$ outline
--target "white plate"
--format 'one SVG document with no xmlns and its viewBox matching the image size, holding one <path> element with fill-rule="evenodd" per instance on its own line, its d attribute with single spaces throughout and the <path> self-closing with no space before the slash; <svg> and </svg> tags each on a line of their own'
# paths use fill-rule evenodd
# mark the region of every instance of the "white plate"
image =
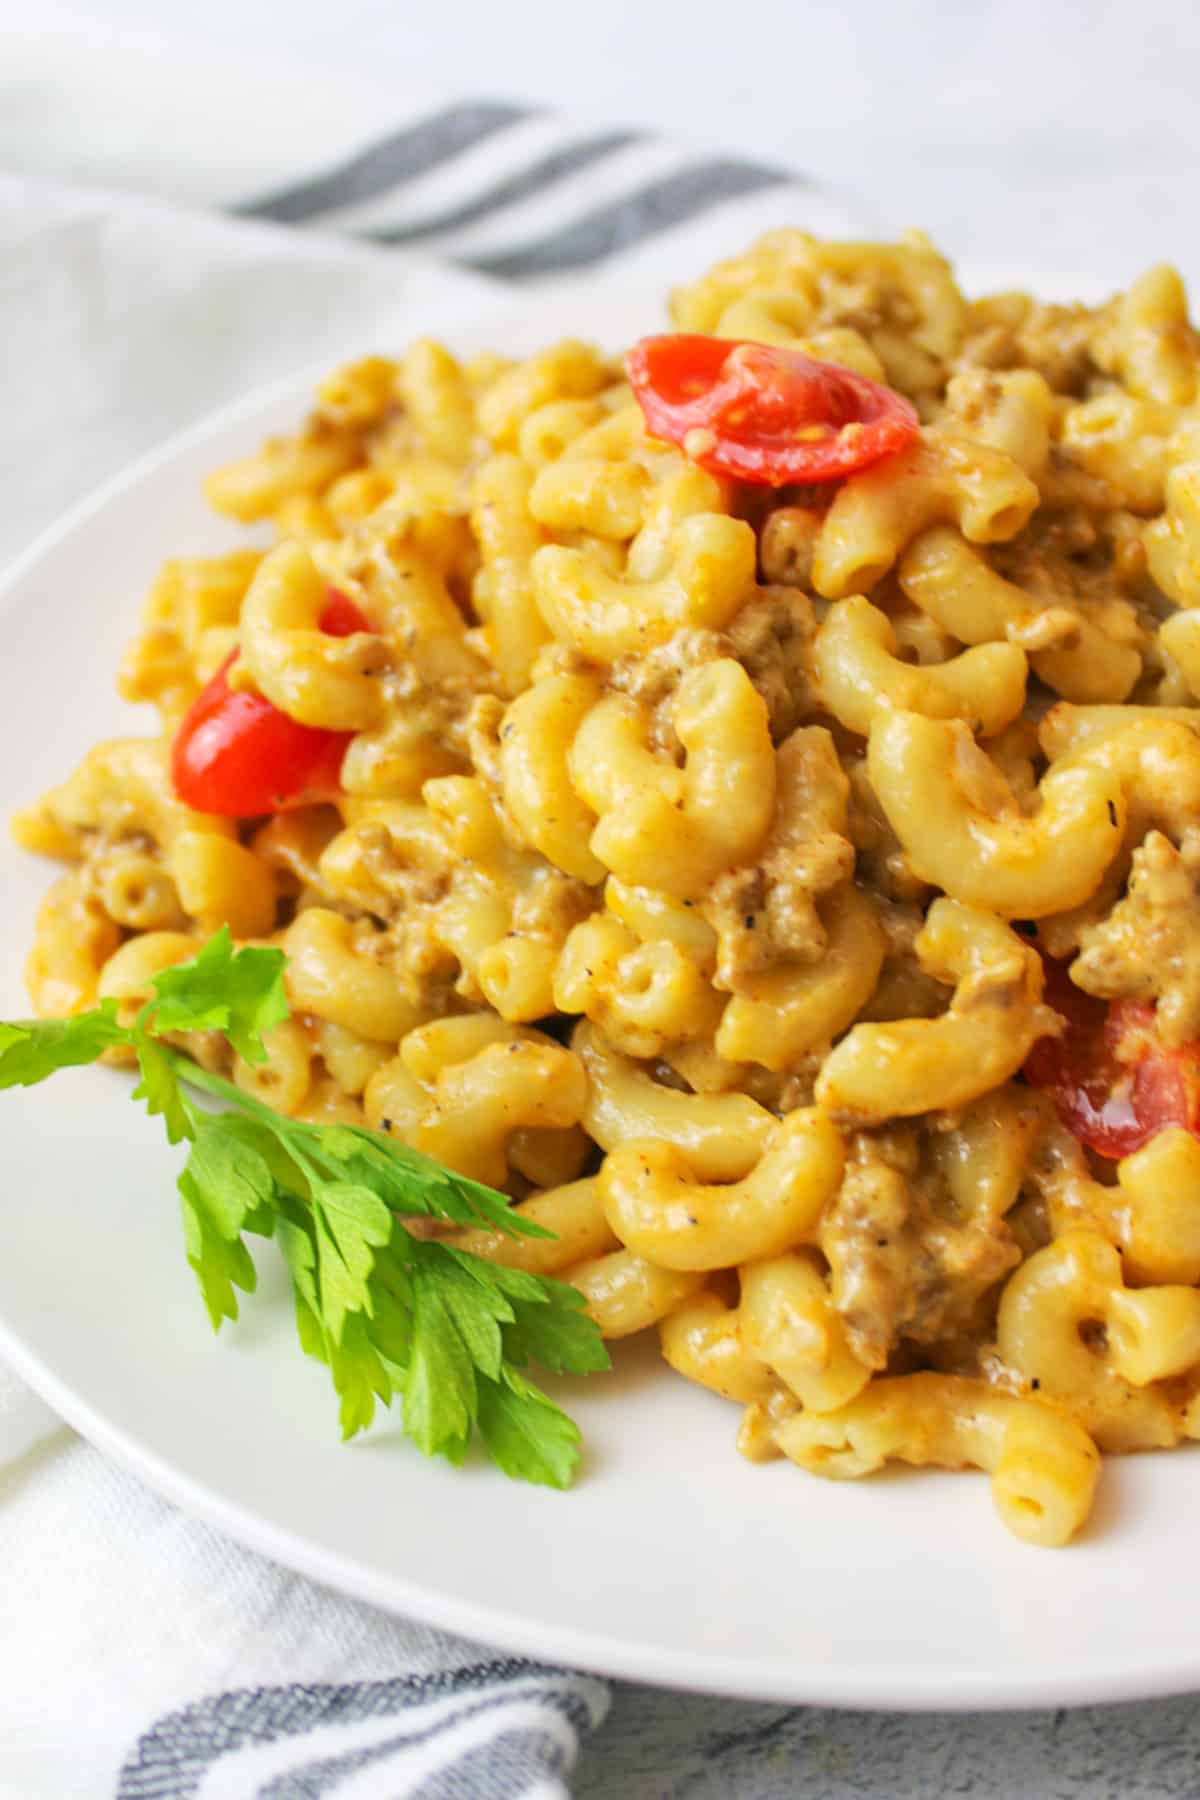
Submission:
<svg viewBox="0 0 1200 1800">
<path fill-rule="evenodd" d="M 510 1483 L 482 1464 L 459 1471 L 424 1462 L 388 1422 L 348 1447 L 340 1444 L 325 1372 L 296 1351 L 283 1277 L 270 1247 L 261 1254 L 262 1288 L 240 1323 L 213 1340 L 185 1263 L 172 1184 L 175 1160 L 115 1074 L 85 1070 L 0 1101 L 0 1348 L 77 1428 L 176 1501 L 281 1562 L 373 1602 L 542 1658 L 670 1685 L 786 1701 L 900 1708 L 996 1707 L 1130 1698 L 1200 1687 L 1200 1636 L 1190 1579 L 1200 1501 L 1200 1455 L 1188 1451 L 1107 1464 L 1092 1525 L 1066 1552 L 1033 1551 L 1009 1537 L 993 1514 L 985 1477 L 903 1473 L 852 1486 L 824 1483 L 783 1464 L 752 1467 L 733 1452 L 737 1409 L 671 1376 L 649 1344 L 621 1348 L 613 1376 L 559 1385 L 585 1431 L 589 1457 L 578 1486 L 566 1496 Z M 146 585 L 164 556 L 227 547 L 235 534 L 207 515 L 197 494 L 201 473 L 298 417 L 311 383 L 299 379 L 223 414 L 144 461 L 39 544 L 0 591 L 0 811 L 7 812 L 61 776 L 95 738 L 144 725 L 112 698 L 112 677 Z M 522 350 L 573 331 L 619 342 L 657 317 L 627 295 L 580 291 L 508 304 L 455 341 Z M 0 849 L 0 1017 L 26 1010 L 19 972 L 37 901 L 53 869 L 5 844 Z"/>
</svg>

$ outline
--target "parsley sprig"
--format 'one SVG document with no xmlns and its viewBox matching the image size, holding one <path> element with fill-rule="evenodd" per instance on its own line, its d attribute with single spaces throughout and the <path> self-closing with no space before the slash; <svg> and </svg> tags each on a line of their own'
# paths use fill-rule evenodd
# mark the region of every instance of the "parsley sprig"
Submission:
<svg viewBox="0 0 1200 1800">
<path fill-rule="evenodd" d="M 89 1064 L 117 1045 L 133 1049 L 141 1075 L 133 1094 L 163 1119 L 169 1140 L 191 1146 L 178 1181 L 187 1253 L 214 1329 L 239 1316 L 238 1292 L 253 1293 L 257 1276 L 247 1237 L 274 1238 L 290 1272 L 300 1346 L 326 1364 L 338 1395 L 345 1438 L 370 1425 L 378 1403 L 401 1398 L 404 1429 L 422 1452 L 461 1463 L 477 1430 L 492 1460 L 509 1476 L 558 1487 L 568 1486 L 579 1462 L 578 1427 L 525 1373 L 532 1362 L 554 1372 L 584 1373 L 608 1368 L 609 1358 L 579 1294 L 568 1284 L 506 1267 L 408 1229 L 406 1220 L 423 1216 L 525 1236 L 552 1235 L 513 1211 L 503 1194 L 452 1172 L 411 1148 L 355 1125 L 307 1123 L 286 1118 L 195 1062 L 166 1039 L 191 1032 L 219 1031 L 251 1066 L 266 1060 L 262 1035 L 288 1016 L 282 951 L 258 947 L 236 949 L 224 928 L 191 960 L 155 976 L 152 997 L 129 1025 L 121 1023 L 113 1000 L 68 1019 L 0 1024 L 0 1088 L 38 1084 L 62 1068 Z M 197 1089 L 228 1103 L 215 1113 L 188 1091 Z"/>
</svg>

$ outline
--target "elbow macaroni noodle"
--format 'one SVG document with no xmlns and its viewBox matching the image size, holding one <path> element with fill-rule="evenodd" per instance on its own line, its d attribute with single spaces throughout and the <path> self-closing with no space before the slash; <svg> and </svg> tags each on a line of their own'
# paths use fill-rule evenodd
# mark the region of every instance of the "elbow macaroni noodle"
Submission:
<svg viewBox="0 0 1200 1800">
<path fill-rule="evenodd" d="M 901 389 L 920 413 L 922 433 L 901 453 L 824 487 L 740 488 L 649 436 L 617 359 L 569 338 L 526 360 L 460 359 L 429 340 L 334 371 L 303 426 L 208 479 L 217 512 L 274 529 L 275 546 L 170 561 L 153 585 L 118 682 L 125 699 L 158 708 L 159 732 L 102 743 L 13 827 L 24 846 L 70 864 L 41 907 L 27 977 L 38 1012 L 63 1016 L 111 996 L 127 1011 L 217 926 L 285 949 L 292 1017 L 271 1034 L 265 1064 L 227 1070 L 249 1092 L 294 1115 L 366 1122 L 507 1193 L 552 1239 L 458 1231 L 462 1248 L 575 1283 L 606 1337 L 657 1328 L 670 1367 L 744 1409 L 739 1447 L 835 1478 L 865 1475 L 888 1461 L 986 1469 L 1001 1518 L 1030 1543 L 1063 1544 L 1085 1521 L 1104 1452 L 1169 1446 L 1200 1433 L 1200 1141 L 1180 1127 L 1161 1131 L 1104 1180 L 1020 1073 L 1034 1043 L 1060 1027 L 1043 998 L 1043 950 L 1075 956 L 1079 986 L 1158 1005 L 1171 1044 L 1193 1040 L 1200 1004 L 1200 585 L 1200 356 L 1178 276 L 1156 267 L 1104 306 L 1056 310 L 1011 294 L 969 301 L 927 239 L 838 244 L 782 230 L 672 296 L 676 328 L 792 346 Z M 305 725 L 349 734 L 339 793 L 241 823 L 190 812 L 172 788 L 170 742 L 188 705 L 235 650 L 228 681 Z M 339 638 L 319 628 L 331 586 L 350 597 L 368 627 Z"/>
</svg>

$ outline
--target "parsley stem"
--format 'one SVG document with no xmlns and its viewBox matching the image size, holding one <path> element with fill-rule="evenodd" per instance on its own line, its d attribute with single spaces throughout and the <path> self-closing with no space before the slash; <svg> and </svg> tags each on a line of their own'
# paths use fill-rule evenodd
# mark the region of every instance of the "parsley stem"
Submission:
<svg viewBox="0 0 1200 1800">
<path fill-rule="evenodd" d="M 164 1046 L 164 1052 L 181 1081 L 189 1086 L 231 1103 L 241 1110 L 253 1113 L 277 1126 L 283 1117 L 276 1111 L 247 1093 L 227 1078 L 207 1070 L 179 1051 Z"/>
</svg>

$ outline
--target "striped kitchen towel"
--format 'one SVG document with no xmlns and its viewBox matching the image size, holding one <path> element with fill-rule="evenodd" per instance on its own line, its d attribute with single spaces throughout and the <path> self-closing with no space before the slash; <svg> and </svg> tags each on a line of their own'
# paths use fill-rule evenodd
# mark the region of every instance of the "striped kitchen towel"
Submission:
<svg viewBox="0 0 1200 1800">
<path fill-rule="evenodd" d="M 749 157 L 691 151 L 646 131 L 624 128 L 593 130 L 575 128 L 566 118 L 509 102 L 475 99 L 452 104 L 405 123 L 338 162 L 234 206 L 242 217 L 345 233 L 376 244 L 419 249 L 502 280 L 523 282 L 575 274 L 615 262 L 661 268 L 675 281 L 719 255 L 730 255 L 759 231 L 781 224 L 801 224 L 819 233 L 845 231 L 848 211 L 840 198 L 805 176 Z"/>
<path fill-rule="evenodd" d="M 258 1796 L 262 1800 L 316 1800 L 317 1795 L 420 1795 L 425 1800 L 551 1800 L 566 1793 L 560 1776 L 574 1764 L 581 1739 L 603 1716 L 609 1704 L 604 1683 L 517 1659 L 459 1663 L 433 1674 L 411 1674 L 357 1682 L 296 1683 L 221 1692 L 165 1715 L 141 1736 L 119 1775 L 116 1800 L 175 1800 L 208 1794 Z"/>
</svg>

